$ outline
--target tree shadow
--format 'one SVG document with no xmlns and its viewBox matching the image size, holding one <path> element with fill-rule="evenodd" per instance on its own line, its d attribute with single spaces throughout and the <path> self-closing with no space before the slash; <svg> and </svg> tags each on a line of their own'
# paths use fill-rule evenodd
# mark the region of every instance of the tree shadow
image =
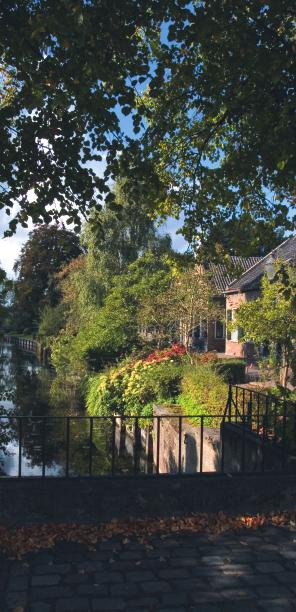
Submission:
<svg viewBox="0 0 296 612">
<path fill-rule="evenodd" d="M 184 473 L 195 473 L 199 471 L 199 459 L 197 449 L 196 438 L 188 433 L 186 433 L 184 437 L 185 448 L 184 461 Z"/>
</svg>

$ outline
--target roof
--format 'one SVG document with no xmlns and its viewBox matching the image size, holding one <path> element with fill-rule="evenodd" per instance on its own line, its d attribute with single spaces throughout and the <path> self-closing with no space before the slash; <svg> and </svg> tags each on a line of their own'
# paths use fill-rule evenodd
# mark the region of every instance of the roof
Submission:
<svg viewBox="0 0 296 612">
<path fill-rule="evenodd" d="M 231 263 L 230 267 L 224 264 L 216 264 L 209 262 L 207 268 L 211 274 L 213 283 L 216 289 L 221 293 L 225 291 L 230 283 L 234 281 L 240 274 L 256 264 L 261 261 L 262 257 L 246 257 L 230 256 Z"/>
<path fill-rule="evenodd" d="M 248 291 L 259 288 L 261 279 L 265 271 L 265 264 L 267 259 L 272 255 L 276 261 L 276 259 L 282 260 L 288 262 L 296 259 L 296 234 L 289 238 L 262 258 L 248 269 L 237 279 L 231 281 L 227 287 L 225 292 L 229 293 L 243 291 Z"/>
</svg>

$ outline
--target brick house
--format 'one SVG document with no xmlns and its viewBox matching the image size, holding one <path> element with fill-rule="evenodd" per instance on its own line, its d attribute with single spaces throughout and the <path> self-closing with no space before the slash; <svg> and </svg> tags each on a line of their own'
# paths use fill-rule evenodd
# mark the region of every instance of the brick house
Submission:
<svg viewBox="0 0 296 612">
<path fill-rule="evenodd" d="M 259 257 L 249 257 L 247 258 L 234 256 L 230 258 L 230 266 L 226 268 L 226 265 L 220 264 L 208 263 L 203 266 L 204 270 L 209 273 L 216 292 L 216 300 L 221 306 L 221 310 L 225 313 L 226 303 L 225 292 L 227 288 L 234 280 L 240 274 L 246 271 L 263 259 Z M 225 333 L 225 320 L 208 321 L 202 321 L 192 330 L 191 337 L 191 347 L 193 350 L 206 351 L 215 351 L 225 353 L 226 334 Z"/>
<path fill-rule="evenodd" d="M 242 303 L 253 300 L 260 296 L 260 285 L 262 277 L 266 271 L 266 265 L 269 260 L 280 260 L 288 262 L 296 259 L 296 235 L 290 237 L 264 257 L 259 259 L 250 267 L 236 280 L 232 280 L 224 290 L 224 295 L 226 299 L 226 328 L 227 322 L 235 320 L 235 312 Z M 243 357 L 247 359 L 252 359 L 254 355 L 254 345 L 250 342 L 244 343 L 240 342 L 240 330 L 236 329 L 232 331 L 227 329 L 225 353 L 230 356 Z"/>
</svg>

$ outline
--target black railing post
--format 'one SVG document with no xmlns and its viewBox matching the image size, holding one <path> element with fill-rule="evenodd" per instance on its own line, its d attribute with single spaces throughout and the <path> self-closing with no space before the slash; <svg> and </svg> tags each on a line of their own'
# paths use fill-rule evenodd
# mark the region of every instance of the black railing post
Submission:
<svg viewBox="0 0 296 612">
<path fill-rule="evenodd" d="M 268 417 L 269 407 L 269 399 L 268 395 L 266 395 L 265 400 L 265 416 Z"/>
<path fill-rule="evenodd" d="M 115 447 L 116 427 L 116 418 L 114 415 L 112 418 L 112 446 L 111 453 L 112 451 L 111 462 L 111 471 L 113 477 L 115 473 Z M 121 420 L 120 422 L 120 433 L 121 431 Z"/>
<path fill-rule="evenodd" d="M 182 416 L 179 416 L 179 428 L 178 451 L 178 472 L 181 473 L 182 469 Z"/>
<path fill-rule="evenodd" d="M 296 436 L 296 408 L 295 404 L 294 407 L 292 404 L 291 408 L 294 408 L 293 413 L 293 443 L 292 448 L 293 452 L 295 452 Z"/>
<path fill-rule="evenodd" d="M 252 428 L 252 400 L 253 398 L 252 391 L 250 391 L 250 398 L 248 404 L 248 426 L 251 430 Z"/>
<path fill-rule="evenodd" d="M 93 417 L 90 417 L 89 422 L 89 475 L 91 478 L 92 474 L 92 463 L 93 455 L 92 457 L 93 449 Z"/>
<path fill-rule="evenodd" d="M 139 471 L 139 457 L 138 453 L 139 447 L 139 434 L 138 417 L 136 417 L 134 423 L 134 474 L 137 475 Z"/>
<path fill-rule="evenodd" d="M 257 434 L 259 434 L 260 426 L 260 395 L 258 392 L 257 397 Z"/>
<path fill-rule="evenodd" d="M 69 475 L 69 457 L 70 447 L 69 449 L 70 443 L 70 418 L 72 417 L 66 417 L 67 421 L 66 419 L 66 470 L 65 468 L 66 473 L 66 477 L 70 476 Z"/>
<path fill-rule="evenodd" d="M 224 466 L 225 450 L 224 443 L 225 425 L 225 420 L 223 417 L 223 419 L 220 426 L 221 436 L 221 472 L 224 472 Z"/>
<path fill-rule="evenodd" d="M 45 477 L 46 461 L 46 417 L 43 417 L 42 424 L 42 475 L 43 479 Z"/>
<path fill-rule="evenodd" d="M 262 444 L 261 446 L 262 450 L 262 454 L 261 471 L 264 472 L 265 470 L 265 452 L 266 432 L 266 414 L 264 414 L 262 420 Z"/>
<path fill-rule="evenodd" d="M 156 459 L 156 473 L 159 474 L 159 467 L 160 449 L 160 416 L 158 416 L 156 417 L 157 421 L 157 440 Z"/>
<path fill-rule="evenodd" d="M 19 436 L 18 455 L 18 477 L 21 477 L 22 475 L 22 445 L 23 429 L 22 424 L 23 426 L 23 421 L 22 417 L 19 417 Z"/>
<path fill-rule="evenodd" d="M 269 396 L 266 396 L 266 400 L 265 405 L 266 406 L 265 410 L 265 414 L 263 418 L 264 420 L 264 428 L 265 436 L 266 440 L 270 439 L 268 437 L 269 424 L 270 404 L 270 400 Z"/>
<path fill-rule="evenodd" d="M 244 474 L 245 470 L 245 460 L 246 442 L 246 419 L 245 414 L 243 414 L 242 419 L 243 430 L 242 441 L 242 461 L 241 470 Z"/>
<path fill-rule="evenodd" d="M 203 470 L 203 446 L 204 428 L 204 417 L 203 415 L 199 418 L 201 418 L 200 433 L 200 471 L 202 474 Z"/>
<path fill-rule="evenodd" d="M 286 434 L 287 414 L 287 405 L 286 401 L 284 401 L 283 406 L 283 419 L 282 438 L 282 467 L 285 468 L 286 464 Z"/>
<path fill-rule="evenodd" d="M 228 392 L 228 396 L 226 406 L 224 413 L 224 419 L 227 415 L 228 417 L 229 423 L 231 420 L 231 410 L 233 398 L 232 389 L 232 384 L 229 380 Z"/>
<path fill-rule="evenodd" d="M 277 441 L 277 429 L 278 411 L 278 401 L 276 398 L 274 401 L 274 413 L 273 426 L 274 430 L 273 441 L 275 444 Z"/>
</svg>

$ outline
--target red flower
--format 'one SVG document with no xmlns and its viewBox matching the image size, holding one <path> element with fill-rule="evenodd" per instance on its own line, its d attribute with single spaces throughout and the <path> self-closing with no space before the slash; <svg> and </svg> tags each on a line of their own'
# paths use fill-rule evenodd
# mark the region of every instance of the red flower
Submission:
<svg viewBox="0 0 296 612">
<path fill-rule="evenodd" d="M 182 356 L 186 351 L 185 347 L 180 344 L 176 343 L 170 347 L 160 350 L 155 351 L 149 355 L 143 361 L 143 363 L 150 363 L 154 362 L 158 363 L 163 361 L 169 359 Z"/>
</svg>

